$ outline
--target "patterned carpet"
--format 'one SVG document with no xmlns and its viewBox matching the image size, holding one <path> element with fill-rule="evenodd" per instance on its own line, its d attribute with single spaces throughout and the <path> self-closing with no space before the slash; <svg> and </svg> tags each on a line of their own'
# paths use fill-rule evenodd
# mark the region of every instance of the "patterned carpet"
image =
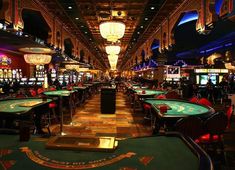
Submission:
<svg viewBox="0 0 235 170">
<path fill-rule="evenodd" d="M 141 112 L 133 113 L 133 110 L 130 105 L 127 101 L 125 96 L 122 92 L 117 92 L 116 99 L 116 110 L 115 114 L 101 114 L 100 109 L 100 95 L 98 94 L 92 97 L 91 99 L 87 100 L 85 104 L 77 109 L 73 117 L 73 125 L 64 125 L 64 132 L 67 134 L 77 135 L 84 136 L 111 136 L 119 138 L 125 138 L 141 136 L 148 136 L 152 134 L 152 132 L 148 121 L 144 120 L 144 116 Z M 53 133 L 55 134 L 59 132 L 59 125 L 55 125 L 51 127 Z"/>
</svg>

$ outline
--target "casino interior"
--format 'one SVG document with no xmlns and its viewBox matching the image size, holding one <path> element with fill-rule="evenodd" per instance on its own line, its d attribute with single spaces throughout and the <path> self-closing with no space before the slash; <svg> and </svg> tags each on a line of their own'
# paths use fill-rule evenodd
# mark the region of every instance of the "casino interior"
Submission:
<svg viewBox="0 0 235 170">
<path fill-rule="evenodd" d="M 144 170 L 156 169 L 161 170 L 222 170 L 235 169 L 235 123 L 234 119 L 235 89 L 235 0 L 48 0 L 0 0 L 0 169 L 7 170 L 18 170 L 33 169 L 37 170 L 58 169 L 70 170 L 75 169 Z"/>
</svg>

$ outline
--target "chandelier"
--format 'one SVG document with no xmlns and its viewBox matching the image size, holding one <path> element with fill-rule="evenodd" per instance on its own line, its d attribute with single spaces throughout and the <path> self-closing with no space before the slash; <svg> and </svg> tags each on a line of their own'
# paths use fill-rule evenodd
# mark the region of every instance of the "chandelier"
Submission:
<svg viewBox="0 0 235 170">
<path fill-rule="evenodd" d="M 102 37 L 106 39 L 107 39 L 107 41 L 115 42 L 119 39 L 123 37 L 125 32 L 125 24 L 121 22 L 113 21 L 106 21 L 108 22 L 104 22 L 99 25 L 100 32 Z"/>
<path fill-rule="evenodd" d="M 49 64 L 51 60 L 52 56 L 47 54 L 24 54 L 24 61 L 25 59 L 26 63 L 36 65 L 42 65 Z"/>
<path fill-rule="evenodd" d="M 106 51 L 106 53 L 111 55 L 114 54 L 116 55 L 120 53 L 120 46 L 116 46 L 118 45 L 114 46 L 116 45 L 110 45 L 105 47 Z"/>
<path fill-rule="evenodd" d="M 108 59 L 110 63 L 117 63 L 118 59 L 118 55 L 108 55 Z"/>
</svg>

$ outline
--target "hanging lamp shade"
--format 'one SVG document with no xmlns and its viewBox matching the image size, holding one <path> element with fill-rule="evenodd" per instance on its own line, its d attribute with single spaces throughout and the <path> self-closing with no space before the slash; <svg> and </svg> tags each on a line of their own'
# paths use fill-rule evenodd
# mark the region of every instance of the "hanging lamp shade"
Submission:
<svg viewBox="0 0 235 170">
<path fill-rule="evenodd" d="M 125 32 L 125 24 L 121 22 L 113 21 L 106 21 L 108 22 L 104 22 L 99 25 L 100 32 L 102 37 L 106 39 L 107 39 L 107 41 L 115 42 L 119 39 L 123 37 Z"/>
<path fill-rule="evenodd" d="M 114 54 L 118 55 L 120 52 L 120 46 L 114 45 L 110 45 L 105 47 L 106 51 L 106 53 L 111 55 Z"/>
<path fill-rule="evenodd" d="M 118 57 L 118 55 L 108 55 L 108 58 L 109 62 L 116 63 L 117 63 Z"/>
<path fill-rule="evenodd" d="M 42 65 L 49 64 L 51 60 L 52 56 L 48 54 L 40 54 L 34 53 L 36 54 L 24 54 L 24 61 L 25 59 L 26 63 L 36 65 Z"/>
</svg>

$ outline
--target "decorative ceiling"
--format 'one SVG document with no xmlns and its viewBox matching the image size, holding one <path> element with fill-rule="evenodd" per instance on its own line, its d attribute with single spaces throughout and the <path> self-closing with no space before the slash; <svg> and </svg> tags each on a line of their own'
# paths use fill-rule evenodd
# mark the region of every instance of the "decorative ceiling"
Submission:
<svg viewBox="0 0 235 170">
<path fill-rule="evenodd" d="M 53 13 L 63 21 L 69 31 L 73 33 L 90 49 L 100 61 L 104 67 L 109 68 L 108 59 L 107 55 L 105 51 L 105 45 L 111 44 L 101 37 L 99 30 L 99 24 L 102 22 L 111 20 L 122 21 L 126 26 L 124 37 L 119 40 L 116 44 L 121 45 L 121 51 L 119 55 L 118 65 L 117 68 L 121 68 L 130 57 L 129 54 L 134 51 L 147 40 L 160 24 L 174 9 L 178 7 L 183 0 L 54 0 L 52 1 L 44 0 L 37 1 L 47 8 L 49 12 Z"/>
</svg>

